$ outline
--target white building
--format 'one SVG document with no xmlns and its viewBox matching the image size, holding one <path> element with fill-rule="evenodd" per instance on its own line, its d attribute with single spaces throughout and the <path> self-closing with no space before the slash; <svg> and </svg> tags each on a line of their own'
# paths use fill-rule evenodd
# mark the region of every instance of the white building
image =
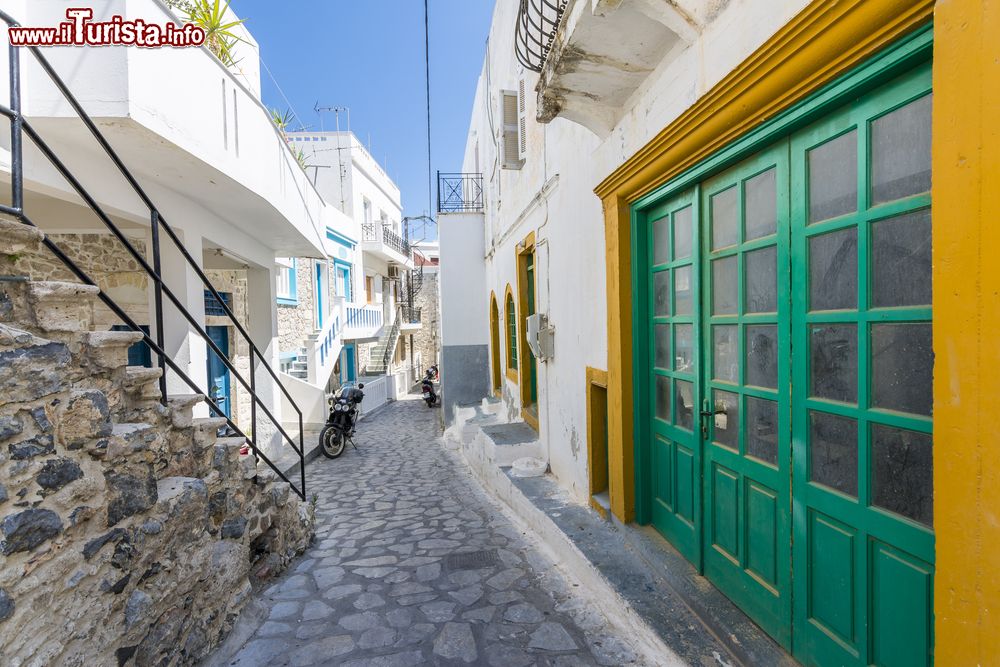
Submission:
<svg viewBox="0 0 1000 667">
<path fill-rule="evenodd" d="M 327 229 L 325 243 L 327 257 L 318 261 L 302 257 L 286 260 L 278 311 L 283 370 L 296 395 L 306 407 L 306 422 L 315 425 L 325 421 L 325 394 L 346 382 L 365 382 L 367 411 L 410 390 L 418 364 L 411 352 L 412 343 L 407 335 L 420 329 L 419 311 L 410 308 L 411 272 L 414 266 L 413 254 L 403 231 L 402 206 L 398 187 L 351 132 L 288 132 L 287 138 L 294 152 L 302 152 L 308 175 L 327 204 L 343 212 L 350 224 L 341 230 Z"/>
<path fill-rule="evenodd" d="M 42 51 L 160 215 L 158 259 L 151 233 L 151 209 L 92 136 L 63 95 L 27 51 L 21 50 L 22 106 L 25 117 L 114 228 L 131 241 L 151 269 L 160 261 L 164 285 L 207 336 L 198 333 L 168 296 L 163 296 L 163 332 L 157 332 L 155 281 L 32 141 L 24 140 L 24 215 L 46 232 L 119 305 L 156 340 L 162 337 L 166 354 L 197 386 L 197 392 L 170 369 L 166 371 L 168 395 L 200 393 L 210 396 L 249 434 L 251 384 L 258 395 L 258 443 L 271 455 L 281 454 L 283 438 L 263 412 L 269 410 L 277 422 L 296 420 L 281 412 L 280 390 L 262 364 L 278 370 L 277 263 L 279 257 L 327 257 L 328 230 L 345 235 L 352 222 L 334 206 L 328 206 L 299 165 L 261 102 L 257 46 L 248 32 L 237 48 L 238 68 L 228 69 L 206 48 L 53 47 Z M 113 0 L 96 5 L 94 22 L 117 15 L 159 24 L 179 20 L 160 0 Z M 0 6 L 24 26 L 54 26 L 65 20 L 66 2 L 54 0 L 4 0 Z M 36 278 L 75 279 L 55 257 L 25 268 Z M 10 184 L 13 157 L 6 133 L 0 157 L 0 178 Z M 241 372 L 233 374 L 207 346 L 211 339 Z M 208 291 L 210 285 L 221 292 L 237 319 L 229 318 Z M 0 56 L 1 87 L 8 90 L 8 48 Z M 103 327 L 123 326 L 110 310 L 98 317 Z M 158 365 L 141 346 L 135 350 L 136 363 Z M 175 232 L 189 261 L 169 237 L 166 224 Z M 254 380 L 249 372 L 250 344 L 254 345 Z"/>
<path fill-rule="evenodd" d="M 965 25 L 980 24 L 979 5 L 900 1 L 570 0 L 567 4 L 498 0 L 472 111 L 462 171 L 439 179 L 444 398 L 447 418 L 471 463 L 509 494 L 507 450 L 539 457 L 568 496 L 622 521 L 651 525 L 665 540 L 774 639 L 804 664 L 931 664 L 935 611 L 954 590 L 934 584 L 938 508 L 948 511 L 951 562 L 958 563 L 960 537 L 961 511 L 962 485 L 931 460 L 958 466 L 964 446 L 953 385 L 932 369 L 957 349 L 941 339 L 972 341 L 957 323 L 931 321 L 931 295 L 950 304 L 961 281 L 947 263 L 931 262 L 931 166 L 933 154 L 935 214 L 949 220 L 933 238 L 934 255 L 948 256 L 956 217 L 942 212 L 937 198 L 953 200 L 964 155 L 935 137 L 954 137 L 963 102 L 929 93 L 963 71 L 979 71 L 987 57 L 972 48 L 965 63 L 938 71 L 938 46 L 957 54 Z M 496 421 L 511 423 L 502 442 L 491 438 Z M 968 227 L 979 228 L 985 219 L 970 209 Z M 976 154 L 979 134 L 962 144 Z"/>
</svg>

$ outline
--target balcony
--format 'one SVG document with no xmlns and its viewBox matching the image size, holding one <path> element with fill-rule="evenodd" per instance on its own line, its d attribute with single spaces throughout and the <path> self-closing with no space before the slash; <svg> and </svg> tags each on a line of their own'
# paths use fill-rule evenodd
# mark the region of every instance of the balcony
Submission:
<svg viewBox="0 0 1000 667">
<path fill-rule="evenodd" d="M 400 306 L 399 312 L 400 322 L 400 331 L 404 333 L 411 333 L 418 331 L 422 328 L 421 309 L 416 307 L 404 306 Z"/>
<path fill-rule="evenodd" d="M 413 264 L 412 250 L 407 242 L 393 231 L 389 226 L 375 222 L 363 222 L 362 227 L 362 250 L 386 261 L 412 268 Z"/>
<path fill-rule="evenodd" d="M 383 311 L 381 306 L 369 305 L 345 304 L 345 322 L 342 332 L 342 337 L 345 341 L 366 340 L 373 340 L 378 338 L 383 327 Z"/>
<path fill-rule="evenodd" d="M 600 137 L 607 137 L 627 110 L 627 101 L 665 59 L 677 55 L 696 40 L 706 24 L 726 3 L 722 0 L 572 0 L 557 3 L 553 0 L 522 0 L 517 21 L 515 52 L 522 65 L 541 74 L 537 86 L 537 120 L 545 124 L 561 116 L 585 126 Z"/>
<path fill-rule="evenodd" d="M 482 212 L 484 208 L 482 174 L 476 173 L 446 173 L 438 172 L 438 194 L 437 209 L 439 213 Z"/>
</svg>

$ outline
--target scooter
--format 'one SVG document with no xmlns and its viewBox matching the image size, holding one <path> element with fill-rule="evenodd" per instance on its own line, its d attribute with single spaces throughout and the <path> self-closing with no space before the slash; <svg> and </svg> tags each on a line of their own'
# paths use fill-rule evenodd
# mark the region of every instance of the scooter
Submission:
<svg viewBox="0 0 1000 667">
<path fill-rule="evenodd" d="M 438 397 L 434 388 L 433 379 L 436 374 L 429 368 L 425 373 L 425 375 L 421 382 L 422 388 L 423 399 L 426 403 L 428 408 L 432 407 L 437 403 Z"/>
<path fill-rule="evenodd" d="M 327 422 L 320 434 L 319 439 L 322 453 L 328 458 L 334 459 L 340 457 L 349 442 L 356 450 L 357 447 L 353 440 L 360 405 L 364 397 L 363 389 L 365 384 L 358 384 L 357 388 L 349 385 L 342 387 L 338 393 L 329 400 L 330 410 Z"/>
</svg>

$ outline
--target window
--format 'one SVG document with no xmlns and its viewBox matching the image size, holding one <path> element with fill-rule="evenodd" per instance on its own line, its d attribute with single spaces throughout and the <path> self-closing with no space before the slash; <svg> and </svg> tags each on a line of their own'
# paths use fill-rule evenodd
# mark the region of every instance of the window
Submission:
<svg viewBox="0 0 1000 667">
<path fill-rule="evenodd" d="M 296 280 L 297 260 L 293 258 L 290 266 L 279 265 L 276 278 L 276 294 L 278 303 L 284 305 L 298 305 Z"/>
<path fill-rule="evenodd" d="M 517 321 L 514 297 L 509 285 L 508 285 L 505 303 L 506 326 L 507 342 L 507 374 L 516 380 L 517 372 L 518 357 L 517 342 Z"/>
<path fill-rule="evenodd" d="M 364 197 L 363 204 L 363 223 L 372 223 L 372 206 L 371 201 Z"/>
<path fill-rule="evenodd" d="M 525 145 L 522 136 L 523 119 L 521 110 L 523 106 L 520 95 L 513 91 L 501 91 L 502 135 L 502 168 L 507 169 L 520 169 L 523 165 L 524 161 L 523 157 Z"/>
<path fill-rule="evenodd" d="M 373 302 L 374 284 L 374 280 L 372 276 L 365 276 L 366 302 L 370 304 Z"/>
</svg>

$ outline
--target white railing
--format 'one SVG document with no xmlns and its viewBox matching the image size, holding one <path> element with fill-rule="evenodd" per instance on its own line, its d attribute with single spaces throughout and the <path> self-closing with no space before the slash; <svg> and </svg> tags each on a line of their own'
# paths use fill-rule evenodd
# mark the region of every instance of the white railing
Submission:
<svg viewBox="0 0 1000 667">
<path fill-rule="evenodd" d="M 365 338 L 374 337 L 382 327 L 384 318 L 381 306 L 371 305 L 356 305 L 346 304 L 345 309 L 346 317 L 344 331 L 344 338 Z"/>
<path fill-rule="evenodd" d="M 361 405 L 361 414 L 363 415 L 371 412 L 388 402 L 389 398 L 388 376 L 381 376 L 376 379 L 364 382 L 364 387 L 363 391 L 365 395 Z"/>
<path fill-rule="evenodd" d="M 327 322 L 309 351 L 308 366 L 308 379 L 310 384 L 324 386 L 329 378 L 338 359 L 343 346 L 342 334 L 344 319 L 343 311 L 336 305 L 327 315 Z"/>
</svg>

